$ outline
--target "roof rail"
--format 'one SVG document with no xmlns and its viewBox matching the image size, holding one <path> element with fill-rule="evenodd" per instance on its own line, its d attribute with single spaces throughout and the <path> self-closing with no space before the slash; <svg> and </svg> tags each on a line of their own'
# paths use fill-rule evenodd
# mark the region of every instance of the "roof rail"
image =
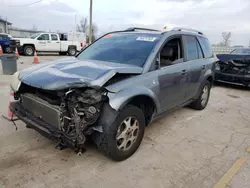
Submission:
<svg viewBox="0 0 250 188">
<path fill-rule="evenodd" d="M 145 28 L 132 27 L 125 30 L 126 31 L 134 31 L 138 30 L 151 31 L 160 31 L 158 30 Z"/>
<path fill-rule="evenodd" d="M 180 31 L 186 31 L 198 33 L 198 34 L 203 35 L 203 33 L 197 30 L 192 29 L 188 28 L 187 28 L 176 27 L 171 30 L 173 30 L 177 31 L 175 30 Z"/>
</svg>

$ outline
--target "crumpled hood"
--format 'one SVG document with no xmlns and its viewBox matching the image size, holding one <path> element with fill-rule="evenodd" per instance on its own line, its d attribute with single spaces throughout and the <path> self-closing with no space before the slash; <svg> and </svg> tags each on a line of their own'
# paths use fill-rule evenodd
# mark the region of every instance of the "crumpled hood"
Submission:
<svg viewBox="0 0 250 188">
<path fill-rule="evenodd" d="M 231 61 L 231 60 L 250 61 L 250 55 L 233 54 L 232 54 L 218 54 L 216 55 L 219 60 L 225 62 Z"/>
<path fill-rule="evenodd" d="M 54 61 L 47 63 L 45 63 L 31 67 L 20 72 L 19 76 L 19 80 L 26 84 L 31 86 L 48 90 L 59 90 L 68 88 L 72 88 L 88 86 L 95 87 L 101 87 L 110 79 L 117 73 L 126 74 L 139 74 L 143 72 L 143 68 L 137 66 L 99 61 L 90 60 L 86 60 L 82 61 L 75 58 L 69 58 Z"/>
</svg>

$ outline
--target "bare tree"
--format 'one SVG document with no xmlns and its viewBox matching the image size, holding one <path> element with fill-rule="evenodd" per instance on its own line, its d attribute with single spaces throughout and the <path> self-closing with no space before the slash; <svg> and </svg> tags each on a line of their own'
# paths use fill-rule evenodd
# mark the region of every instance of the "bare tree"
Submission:
<svg viewBox="0 0 250 188">
<path fill-rule="evenodd" d="M 224 46 L 229 46 L 231 41 L 230 39 L 231 37 L 231 32 L 222 32 L 223 41 L 222 44 Z"/>
<path fill-rule="evenodd" d="M 81 19 L 79 24 L 77 24 L 76 29 L 77 32 L 81 32 L 86 34 L 87 37 L 86 42 L 89 43 L 89 34 L 88 29 L 89 31 L 89 26 L 87 18 L 83 18 Z M 92 41 L 91 39 L 92 43 L 94 40 L 95 42 L 96 36 L 98 29 L 96 24 L 92 24 Z"/>
<path fill-rule="evenodd" d="M 34 24 L 33 23 L 32 29 L 33 31 L 37 31 L 37 26 Z"/>
<path fill-rule="evenodd" d="M 76 28 L 77 32 L 87 33 L 88 29 L 88 22 L 87 18 L 83 18 L 80 20 L 80 24 L 77 24 Z"/>
</svg>

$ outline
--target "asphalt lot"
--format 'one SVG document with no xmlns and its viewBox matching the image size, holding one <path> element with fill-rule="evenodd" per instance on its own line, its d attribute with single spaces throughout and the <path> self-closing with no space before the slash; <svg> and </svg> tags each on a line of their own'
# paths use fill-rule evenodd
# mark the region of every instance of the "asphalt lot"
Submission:
<svg viewBox="0 0 250 188">
<path fill-rule="evenodd" d="M 212 87 L 210 100 L 206 109 L 202 111 L 197 111 L 187 108 L 180 109 L 152 123 L 146 130 L 144 139 L 138 151 L 129 159 L 120 163 L 114 162 L 99 153 L 91 142 L 87 144 L 87 152 L 81 156 L 77 156 L 72 149 L 66 149 L 61 151 L 54 148 L 56 144 L 32 130 L 26 129 L 24 123 L 17 121 L 18 130 L 16 131 L 12 123 L 0 117 L 0 187 L 9 188 L 15 187 L 36 188 L 48 187 L 57 188 L 76 188 L 85 187 L 92 188 L 107 187 L 126 188 L 130 187 L 147 188 L 216 188 L 250 188 L 250 153 L 246 151 L 250 148 L 250 90 L 224 85 Z M 0 112 L 6 115 L 9 96 L 9 88 L 10 76 L 0 74 Z M 32 65 L 32 56 L 18 59 L 18 70 Z M 40 61 L 65 58 L 61 56 L 39 56 Z"/>
</svg>

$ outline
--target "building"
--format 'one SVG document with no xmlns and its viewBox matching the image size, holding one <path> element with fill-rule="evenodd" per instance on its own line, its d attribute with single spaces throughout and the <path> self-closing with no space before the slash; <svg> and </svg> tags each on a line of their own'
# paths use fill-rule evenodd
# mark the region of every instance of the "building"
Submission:
<svg viewBox="0 0 250 188">
<path fill-rule="evenodd" d="M 0 19 L 0 33 L 8 33 L 9 32 L 8 27 L 13 24 L 1 18 Z"/>
<path fill-rule="evenodd" d="M 34 34 L 37 33 L 43 32 L 44 31 L 39 31 L 28 29 L 23 29 L 11 27 L 9 27 L 9 33 L 12 37 L 19 38 L 24 38 L 29 37 Z"/>
</svg>

